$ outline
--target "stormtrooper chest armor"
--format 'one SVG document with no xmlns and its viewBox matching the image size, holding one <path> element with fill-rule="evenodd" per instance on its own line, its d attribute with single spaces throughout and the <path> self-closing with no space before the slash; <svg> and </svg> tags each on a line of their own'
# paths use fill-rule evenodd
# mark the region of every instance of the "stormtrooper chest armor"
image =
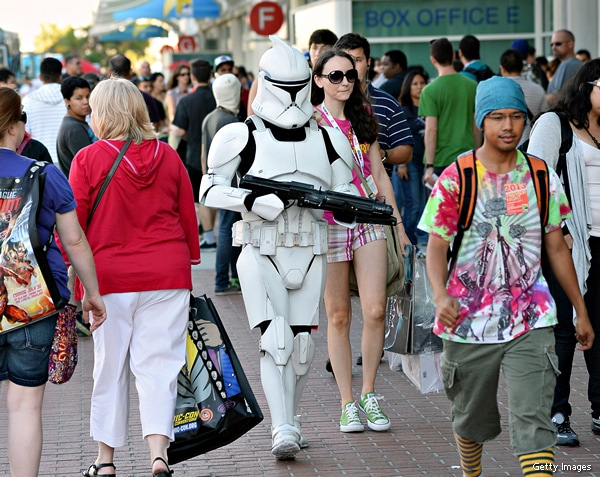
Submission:
<svg viewBox="0 0 600 477">
<path fill-rule="evenodd" d="M 260 118 L 253 116 L 252 120 L 255 124 L 257 129 L 253 132 L 256 146 L 256 154 L 248 173 L 255 176 L 282 181 L 296 181 L 312 185 L 317 188 L 330 189 L 332 178 L 332 172 L 328 157 L 324 138 L 315 121 L 310 121 L 310 126 L 305 128 L 307 137 L 301 141 L 278 141 Z"/>
</svg>

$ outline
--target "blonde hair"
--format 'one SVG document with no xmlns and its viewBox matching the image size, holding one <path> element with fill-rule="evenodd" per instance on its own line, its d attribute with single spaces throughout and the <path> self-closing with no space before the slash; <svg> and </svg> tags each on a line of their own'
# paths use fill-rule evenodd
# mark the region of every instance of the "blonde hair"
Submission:
<svg viewBox="0 0 600 477">
<path fill-rule="evenodd" d="M 98 83 L 92 92 L 89 100 L 92 111 L 94 132 L 99 139 L 127 140 L 132 139 L 136 145 L 145 140 L 157 139 L 157 135 L 150 121 L 146 104 L 142 95 L 138 88 L 129 80 L 113 77 Z"/>
</svg>

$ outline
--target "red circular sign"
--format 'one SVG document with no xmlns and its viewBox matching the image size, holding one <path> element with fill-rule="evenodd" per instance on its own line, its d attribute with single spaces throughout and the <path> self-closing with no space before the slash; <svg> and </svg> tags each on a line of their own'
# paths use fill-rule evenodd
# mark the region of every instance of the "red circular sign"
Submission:
<svg viewBox="0 0 600 477">
<path fill-rule="evenodd" d="M 178 44 L 178 48 L 180 52 L 191 53 L 189 52 L 194 52 L 196 49 L 196 45 L 195 38 L 192 36 L 180 36 L 179 39 Z"/>
<path fill-rule="evenodd" d="M 268 35 L 275 34 L 281 27 L 283 25 L 284 17 L 281 7 L 278 3 L 270 1 L 264 1 L 253 6 L 249 14 L 250 26 L 252 30 L 261 35 Z"/>
</svg>

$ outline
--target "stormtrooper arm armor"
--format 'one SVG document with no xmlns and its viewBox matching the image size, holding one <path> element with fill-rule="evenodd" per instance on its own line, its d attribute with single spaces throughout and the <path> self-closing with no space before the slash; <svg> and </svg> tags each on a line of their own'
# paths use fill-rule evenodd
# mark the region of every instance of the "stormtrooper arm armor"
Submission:
<svg viewBox="0 0 600 477">
<path fill-rule="evenodd" d="M 226 209 L 242 213 L 252 212 L 267 220 L 273 220 L 284 210 L 284 203 L 274 194 L 256 197 L 248 190 L 230 186 L 235 176 L 241 160 L 239 155 L 247 144 L 249 133 L 247 126 L 242 123 L 234 123 L 226 126 L 217 132 L 213 139 L 207 160 L 208 172 L 202 178 L 200 189 L 200 202 L 207 207 Z"/>
<path fill-rule="evenodd" d="M 330 127 L 322 126 L 323 129 L 326 129 L 326 133 L 329 137 L 332 146 L 339 157 L 331 165 L 332 173 L 331 190 L 338 192 L 361 196 L 358 190 L 352 182 L 352 173 L 354 165 L 354 160 L 351 148 L 347 139 L 342 133 Z M 337 224 L 351 228 L 356 227 L 356 221 L 349 223 L 339 221 L 334 218 Z"/>
</svg>

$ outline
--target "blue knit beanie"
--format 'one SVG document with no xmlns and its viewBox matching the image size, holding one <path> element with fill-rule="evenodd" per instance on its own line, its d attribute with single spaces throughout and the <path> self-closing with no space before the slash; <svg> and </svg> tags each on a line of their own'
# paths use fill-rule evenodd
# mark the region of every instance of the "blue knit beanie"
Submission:
<svg viewBox="0 0 600 477">
<path fill-rule="evenodd" d="M 478 84 L 476 92 L 475 105 L 475 118 L 477 126 L 480 130 L 483 122 L 486 115 L 495 110 L 509 108 L 516 109 L 527 114 L 527 107 L 521 86 L 515 81 L 509 78 L 497 76 L 493 77 Z"/>
</svg>

